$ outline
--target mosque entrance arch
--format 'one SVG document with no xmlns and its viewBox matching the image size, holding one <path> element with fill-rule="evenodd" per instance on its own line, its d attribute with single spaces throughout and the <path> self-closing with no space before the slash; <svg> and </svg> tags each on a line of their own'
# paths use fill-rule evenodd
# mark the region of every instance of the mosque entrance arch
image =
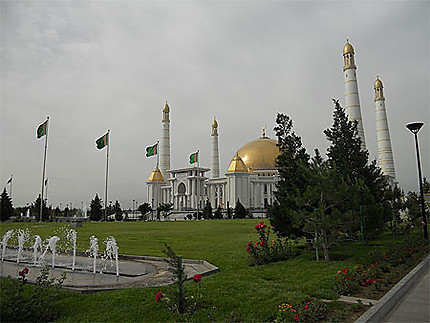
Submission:
<svg viewBox="0 0 430 323">
<path fill-rule="evenodd" d="M 186 191 L 186 187 L 184 183 L 180 183 L 178 186 L 178 203 L 179 209 L 183 210 L 184 209 L 187 207 L 187 200 Z"/>
</svg>

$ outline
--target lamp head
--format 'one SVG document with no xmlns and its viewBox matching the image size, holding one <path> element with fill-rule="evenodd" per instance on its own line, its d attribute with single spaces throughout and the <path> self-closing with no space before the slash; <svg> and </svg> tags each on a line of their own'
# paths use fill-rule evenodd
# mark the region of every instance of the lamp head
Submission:
<svg viewBox="0 0 430 323">
<path fill-rule="evenodd" d="M 413 122 L 406 125 L 406 126 L 413 134 L 417 134 L 424 124 L 423 122 Z"/>
</svg>

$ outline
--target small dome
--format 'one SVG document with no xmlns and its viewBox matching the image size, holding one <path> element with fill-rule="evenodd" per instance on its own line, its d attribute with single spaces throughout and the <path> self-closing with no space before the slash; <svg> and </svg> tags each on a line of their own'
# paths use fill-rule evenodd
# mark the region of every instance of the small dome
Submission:
<svg viewBox="0 0 430 323">
<path fill-rule="evenodd" d="M 164 112 L 170 113 L 168 112 L 170 112 L 170 108 L 168 104 L 167 105 L 167 100 L 164 106 L 163 111 Z"/>
<path fill-rule="evenodd" d="M 165 182 L 165 180 L 161 172 L 158 167 L 156 167 L 149 177 L 147 181 L 150 182 Z"/>
<path fill-rule="evenodd" d="M 350 53 L 354 53 L 354 50 L 352 46 L 349 42 L 348 40 L 344 47 L 343 53 L 345 54 Z"/>
<path fill-rule="evenodd" d="M 378 76 L 376 80 L 374 83 L 374 89 L 381 88 L 383 88 L 383 86 L 382 82 L 379 78 Z"/>
<path fill-rule="evenodd" d="M 212 121 L 212 126 L 213 128 L 217 128 L 218 127 L 218 123 L 214 117 L 213 123 Z"/>
<path fill-rule="evenodd" d="M 248 171 L 248 170 L 245 164 L 241 158 L 237 153 L 233 158 L 231 162 L 227 172 L 229 173 L 233 173 L 240 172 L 247 173 Z"/>
<path fill-rule="evenodd" d="M 276 157 L 280 154 L 279 149 L 277 146 L 277 141 L 273 139 L 266 137 L 261 137 L 248 143 L 243 146 L 238 150 L 237 154 L 245 164 L 247 169 L 252 169 L 253 172 L 261 170 L 276 170 Z"/>
</svg>

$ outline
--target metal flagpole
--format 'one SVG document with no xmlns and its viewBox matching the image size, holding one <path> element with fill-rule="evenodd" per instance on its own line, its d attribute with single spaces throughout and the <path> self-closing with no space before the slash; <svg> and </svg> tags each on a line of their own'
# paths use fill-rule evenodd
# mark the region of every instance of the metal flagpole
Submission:
<svg viewBox="0 0 430 323">
<path fill-rule="evenodd" d="M 42 222 L 43 216 L 43 209 L 44 191 L 45 171 L 46 166 L 47 146 L 48 139 L 49 125 L 49 116 L 47 116 L 46 127 L 45 147 L 44 152 L 43 169 L 42 178 L 40 206 L 39 221 L 40 222 Z"/>
<path fill-rule="evenodd" d="M 197 191 L 196 189 L 197 197 L 197 219 L 199 219 L 199 190 L 200 186 L 199 179 L 200 172 L 199 171 L 199 150 L 197 150 Z"/>
<path fill-rule="evenodd" d="M 12 188 L 13 178 L 13 174 L 11 174 L 10 183 L 10 197 L 13 201 L 12 192 Z"/>
<path fill-rule="evenodd" d="M 46 178 L 45 183 L 46 191 L 46 195 L 45 200 L 46 198 L 46 204 L 48 204 L 48 178 Z"/>
<path fill-rule="evenodd" d="M 105 183 L 106 181 L 105 188 L 105 221 L 107 221 L 107 209 L 108 191 L 108 166 L 109 156 L 110 138 L 110 130 L 108 130 L 107 137 L 107 152 L 106 171 L 106 176 Z"/>
</svg>

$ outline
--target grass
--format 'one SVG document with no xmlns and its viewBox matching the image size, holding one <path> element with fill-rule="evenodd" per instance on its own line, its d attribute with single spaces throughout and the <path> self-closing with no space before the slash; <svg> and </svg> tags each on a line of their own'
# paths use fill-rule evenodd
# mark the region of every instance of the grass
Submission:
<svg viewBox="0 0 430 323">
<path fill-rule="evenodd" d="M 241 220 L 161 222 L 84 223 L 83 228 L 76 228 L 78 235 L 78 250 L 85 250 L 89 248 L 89 237 L 94 234 L 101 241 L 112 234 L 117 239 L 120 254 L 163 256 L 164 243 L 169 244 L 177 254 L 185 258 L 204 259 L 219 267 L 219 272 L 204 278 L 202 282 L 203 303 L 192 316 L 179 316 L 172 313 L 155 301 L 155 294 L 160 290 L 167 295 L 173 295 L 173 286 L 158 288 L 138 288 L 86 294 L 65 291 L 57 304 L 61 309 L 61 316 L 58 320 L 63 322 L 90 321 L 128 322 L 135 321 L 230 321 L 233 311 L 239 321 L 270 321 L 275 318 L 277 306 L 282 302 L 309 296 L 321 299 L 337 299 L 332 287 L 336 279 L 336 271 L 342 267 L 352 266 L 365 259 L 370 250 L 377 248 L 383 249 L 397 239 L 388 234 L 366 246 L 358 243 L 340 246 L 334 249 L 332 254 L 334 261 L 314 261 L 314 252 L 306 251 L 294 259 L 262 266 L 250 266 L 248 256 L 245 250 L 248 241 L 257 239 L 253 227 L 258 220 Z M 64 224 L 54 223 L 6 223 L 1 225 L 0 236 L 8 229 L 29 228 L 31 235 L 39 234 L 43 239 L 59 232 L 64 228 Z M 187 287 L 192 288 L 193 282 L 187 282 Z"/>
</svg>

